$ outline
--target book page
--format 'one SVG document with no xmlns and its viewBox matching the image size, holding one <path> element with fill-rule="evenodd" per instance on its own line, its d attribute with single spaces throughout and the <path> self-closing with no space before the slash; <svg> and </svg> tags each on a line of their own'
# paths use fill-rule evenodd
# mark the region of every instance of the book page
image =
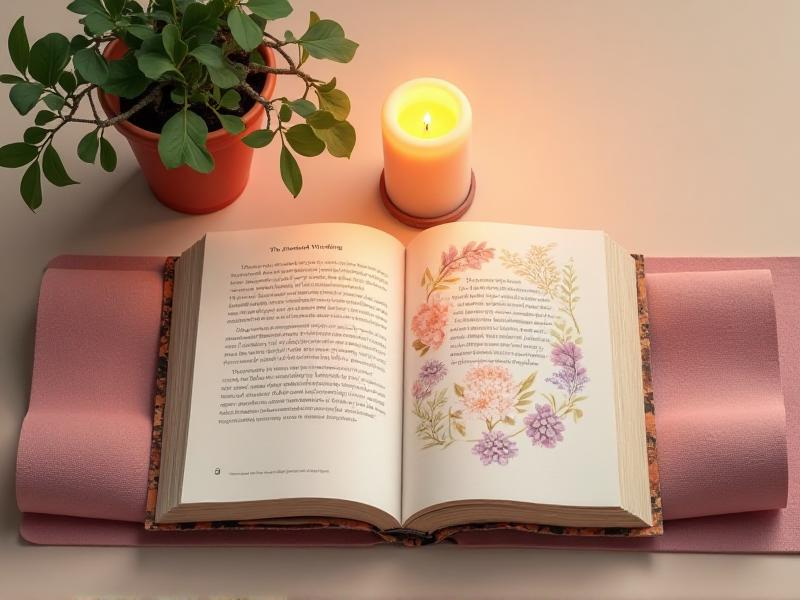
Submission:
<svg viewBox="0 0 800 600">
<path fill-rule="evenodd" d="M 567 506 L 620 506 L 620 500 L 604 234 L 600 232 L 561 230 L 526 226 L 464 222 L 436 227 L 421 234 L 407 247 L 404 406 L 403 521 L 423 509 L 443 502 L 490 499 L 540 503 Z"/>
<path fill-rule="evenodd" d="M 368 227 L 344 224 L 318 224 L 282 228 L 207 234 L 188 440 L 181 501 L 185 503 L 246 501 L 291 498 L 330 498 L 354 501 L 374 506 L 399 519 L 400 499 L 404 247 L 395 238 Z"/>
</svg>

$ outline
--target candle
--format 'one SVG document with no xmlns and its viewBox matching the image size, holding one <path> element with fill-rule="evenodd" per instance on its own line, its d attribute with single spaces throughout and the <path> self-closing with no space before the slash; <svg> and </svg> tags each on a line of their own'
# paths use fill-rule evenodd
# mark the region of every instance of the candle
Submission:
<svg viewBox="0 0 800 600">
<path fill-rule="evenodd" d="M 463 92 L 447 81 L 433 78 L 422 78 L 409 81 L 396 88 L 385 101 L 382 114 L 385 194 L 392 205 L 402 213 L 418 220 L 451 220 L 448 216 L 460 217 L 468 207 L 474 187 L 470 159 L 470 143 L 472 116 L 470 104 Z"/>
</svg>

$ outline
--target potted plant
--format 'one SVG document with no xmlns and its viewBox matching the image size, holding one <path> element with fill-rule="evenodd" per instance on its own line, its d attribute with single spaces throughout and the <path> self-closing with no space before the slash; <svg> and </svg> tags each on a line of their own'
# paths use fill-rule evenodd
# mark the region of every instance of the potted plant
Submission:
<svg viewBox="0 0 800 600">
<path fill-rule="evenodd" d="M 355 144 L 355 131 L 348 121 L 350 98 L 338 88 L 336 79 L 321 81 L 304 70 L 309 57 L 347 63 L 353 58 L 358 45 L 346 37 L 340 24 L 311 13 L 306 32 L 298 36 L 287 30 L 280 38 L 267 31 L 268 24 L 293 12 L 289 0 L 149 0 L 144 6 L 133 0 L 74 0 L 66 8 L 79 16 L 85 32 L 70 39 L 59 33 L 49 33 L 30 46 L 22 17 L 16 21 L 7 39 L 10 56 L 19 73 L 2 75 L 0 81 L 10 85 L 10 101 L 21 115 L 34 114 L 34 124 L 24 131 L 23 140 L 0 147 L 0 167 L 24 168 L 19 194 L 33 211 L 42 204 L 42 176 L 54 186 L 75 185 L 52 142 L 66 125 L 76 124 L 90 127 L 77 146 L 78 157 L 89 164 L 99 160 L 102 169 L 113 172 L 118 159 L 105 131 L 114 126 L 128 141 L 154 194 L 167 206 L 187 213 L 207 213 L 228 205 L 241 194 L 247 182 L 254 148 L 265 147 L 276 139 L 280 142 L 280 173 L 287 188 L 295 198 L 302 191 L 302 174 L 294 155 L 317 156 L 326 150 L 335 157 L 349 157 Z M 272 97 L 277 76 L 295 77 L 304 91 L 296 97 Z"/>
</svg>

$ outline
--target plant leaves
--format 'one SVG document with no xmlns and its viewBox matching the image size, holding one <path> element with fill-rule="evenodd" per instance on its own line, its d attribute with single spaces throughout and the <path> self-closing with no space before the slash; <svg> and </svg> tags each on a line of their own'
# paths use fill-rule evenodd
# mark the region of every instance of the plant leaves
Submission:
<svg viewBox="0 0 800 600">
<path fill-rule="evenodd" d="M 38 152 L 37 148 L 33 145 L 21 142 L 16 142 L 0 147 L 0 167 L 11 168 L 17 168 L 25 165 L 36 159 Z"/>
<path fill-rule="evenodd" d="M 21 77 L 11 74 L 0 74 L 0 83 L 7 84 L 22 83 L 26 81 Z"/>
<path fill-rule="evenodd" d="M 210 173 L 214 167 L 214 161 L 206 147 L 206 141 L 208 130 L 206 123 L 199 115 L 187 109 L 183 109 L 172 117 L 165 123 L 160 136 L 158 148 L 162 163 L 169 169 L 176 168 L 184 164 L 201 173 Z"/>
<path fill-rule="evenodd" d="M 119 17 L 126 3 L 126 0 L 103 0 L 107 10 L 112 17 Z"/>
<path fill-rule="evenodd" d="M 359 45 L 345 37 L 342 27 L 334 21 L 326 19 L 314 23 L 299 40 L 300 45 L 314 58 L 332 60 L 337 62 L 346 63 L 351 61 Z"/>
<path fill-rule="evenodd" d="M 60 77 L 58 83 L 64 91 L 68 94 L 72 94 L 78 86 L 76 78 L 73 73 L 68 71 L 64 71 Z"/>
<path fill-rule="evenodd" d="M 280 170 L 282 179 L 286 187 L 295 198 L 299 195 L 303 184 L 302 175 L 296 160 L 286 146 L 282 146 L 280 157 Z"/>
<path fill-rule="evenodd" d="M 26 144 L 36 145 L 42 142 L 47 135 L 48 131 L 45 129 L 38 127 L 30 127 L 25 130 L 23 135 L 23 139 Z"/>
<path fill-rule="evenodd" d="M 255 131 L 242 138 L 242 141 L 247 145 L 253 148 L 261 148 L 267 146 L 273 139 L 275 134 L 274 130 L 264 129 Z"/>
<path fill-rule="evenodd" d="M 325 129 L 315 130 L 316 135 L 325 142 L 329 153 L 336 157 L 341 157 L 350 158 L 356 142 L 356 132 L 350 123 L 346 121 L 341 121 L 331 128 Z"/>
<path fill-rule="evenodd" d="M 48 108 L 54 111 L 59 111 L 63 107 L 65 102 L 64 98 L 58 95 L 54 94 L 47 94 L 43 99 Z"/>
<path fill-rule="evenodd" d="M 286 133 L 286 139 L 292 148 L 299 154 L 303 156 L 310 157 L 316 156 L 320 154 L 325 150 L 325 143 L 316 136 L 312 127 L 306 124 L 298 124 L 288 129 Z"/>
<path fill-rule="evenodd" d="M 291 120 L 292 116 L 292 109 L 287 103 L 283 103 L 280 108 L 278 114 L 279 118 L 281 122 L 287 122 Z"/>
<path fill-rule="evenodd" d="M 207 68 L 213 83 L 222 88 L 229 88 L 237 86 L 240 82 L 239 76 L 236 72 L 226 61 L 221 48 L 210 44 L 203 44 L 198 46 L 189 53 Z"/>
<path fill-rule="evenodd" d="M 101 166 L 105 171 L 110 172 L 114 171 L 117 165 L 117 154 L 113 147 L 106 139 L 101 137 L 99 142 L 100 148 L 100 160 Z"/>
<path fill-rule="evenodd" d="M 135 98 L 144 92 L 150 82 L 138 68 L 135 56 L 129 55 L 122 59 L 114 61 L 108 64 L 108 77 L 101 87 L 105 92 L 125 98 Z"/>
<path fill-rule="evenodd" d="M 101 86 L 106 82 L 109 72 L 109 66 L 104 57 L 94 48 L 86 48 L 76 52 L 73 58 L 73 63 L 77 71 L 87 82 Z"/>
<path fill-rule="evenodd" d="M 245 4 L 255 14 L 267 20 L 275 20 L 286 17 L 292 13 L 292 7 L 287 0 L 250 0 Z"/>
<path fill-rule="evenodd" d="M 248 52 L 259 46 L 262 42 L 263 32 L 253 20 L 241 10 L 237 8 L 230 11 L 227 19 L 228 25 L 235 40 L 240 47 Z"/>
<path fill-rule="evenodd" d="M 25 172 L 20 183 L 20 193 L 27 206 L 32 210 L 39 208 L 42 202 L 41 172 L 38 161 L 32 163 Z"/>
<path fill-rule="evenodd" d="M 37 126 L 41 126 L 45 125 L 58 118 L 56 114 L 50 111 L 46 110 L 40 110 L 36 115 L 34 122 Z"/>
<path fill-rule="evenodd" d="M 310 101 L 306 99 L 302 99 L 295 100 L 288 103 L 290 107 L 294 112 L 303 117 L 307 117 L 313 113 L 317 110 L 316 106 Z"/>
<path fill-rule="evenodd" d="M 346 120 L 350 113 L 351 105 L 349 97 L 341 90 L 337 89 L 325 90 L 319 88 L 315 90 L 321 110 L 325 110 L 331 113 L 337 120 L 342 121 Z"/>
<path fill-rule="evenodd" d="M 234 110 L 239 107 L 241 101 L 241 97 L 239 93 L 235 90 L 227 90 L 222 96 L 218 103 L 220 107 L 230 110 Z"/>
<path fill-rule="evenodd" d="M 455 394 L 459 397 L 463 397 L 464 393 L 464 389 L 461 385 L 457 384 L 454 384 L 454 388 Z"/>
<path fill-rule="evenodd" d="M 67 173 L 58 153 L 52 145 L 47 146 L 42 154 L 42 170 L 46 178 L 54 185 L 61 187 L 77 184 Z"/>
<path fill-rule="evenodd" d="M 234 135 L 238 135 L 244 131 L 246 127 L 243 121 L 240 117 L 233 115 L 229 115 L 217 114 L 217 116 L 224 130 Z"/>
<path fill-rule="evenodd" d="M 93 12 L 84 17 L 83 21 L 86 28 L 93 35 L 100 36 L 114 29 L 114 23 L 104 14 Z"/>
<path fill-rule="evenodd" d="M 188 51 L 188 46 L 182 41 L 180 31 L 175 24 L 167 24 L 161 32 L 163 46 L 167 54 L 174 64 L 177 65 L 182 61 Z"/>
<path fill-rule="evenodd" d="M 68 39 L 60 33 L 50 33 L 34 43 L 30 50 L 28 64 L 28 70 L 35 80 L 46 86 L 51 86 L 55 84 L 69 61 L 70 57 L 70 44 Z"/>
<path fill-rule="evenodd" d="M 75 0 L 67 6 L 68 11 L 81 15 L 87 15 L 95 12 L 103 14 L 107 14 L 105 9 L 99 0 Z"/>
<path fill-rule="evenodd" d="M 336 125 L 337 121 L 329 111 L 322 110 L 318 110 L 306 117 L 307 123 L 315 129 L 328 129 Z"/>
<path fill-rule="evenodd" d="M 13 63 L 20 73 L 25 74 L 27 69 L 30 49 L 26 31 L 24 24 L 24 17 L 20 17 L 13 26 L 9 34 L 8 41 L 8 50 Z"/>
<path fill-rule="evenodd" d="M 70 41 L 70 52 L 74 55 L 76 52 L 89 46 L 91 42 L 88 38 L 82 35 L 75 35 Z"/>
<path fill-rule="evenodd" d="M 80 159 L 86 163 L 93 164 L 96 160 L 99 147 L 98 130 L 94 130 L 83 137 L 79 142 L 77 148 L 77 153 Z"/>
<path fill-rule="evenodd" d="M 155 31 L 150 27 L 145 25 L 137 24 L 132 24 L 126 28 L 127 33 L 142 41 L 150 39 L 154 34 L 155 36 Z"/>
<path fill-rule="evenodd" d="M 21 115 L 26 115 L 37 103 L 44 89 L 42 85 L 38 83 L 29 83 L 28 82 L 15 84 L 10 90 L 9 97 L 12 104 Z"/>
<path fill-rule="evenodd" d="M 171 72 L 178 72 L 176 66 L 169 57 L 164 54 L 153 52 L 145 52 L 141 53 L 137 53 L 136 58 L 139 70 L 149 79 L 156 81 L 161 78 L 164 74 Z"/>
</svg>

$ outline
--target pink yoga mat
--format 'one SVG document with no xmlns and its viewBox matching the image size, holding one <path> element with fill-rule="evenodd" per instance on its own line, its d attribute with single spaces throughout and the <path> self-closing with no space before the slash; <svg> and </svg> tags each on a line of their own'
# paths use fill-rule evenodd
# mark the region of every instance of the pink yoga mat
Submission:
<svg viewBox="0 0 800 600">
<path fill-rule="evenodd" d="M 796 322 L 800 303 L 800 259 L 648 259 L 653 371 L 664 511 L 667 520 L 664 536 L 646 539 L 569 538 L 504 531 L 464 532 L 455 540 L 466 545 L 605 548 L 635 550 L 734 552 L 800 552 L 800 486 L 796 475 L 800 453 L 800 372 L 794 360 L 800 339 Z M 30 406 L 19 441 L 17 496 L 23 515 L 21 535 L 32 543 L 106 545 L 296 545 L 301 544 L 344 545 L 379 543 L 369 532 L 295 530 L 274 532 L 145 532 L 142 527 L 149 442 L 149 422 L 157 343 L 163 259 L 61 257 L 52 263 L 43 280 L 37 323 L 35 364 Z M 787 410 L 785 416 L 777 352 L 780 356 Z M 786 510 L 768 510 L 784 505 L 789 484 L 789 504 Z M 740 511 L 760 511 L 720 516 L 704 516 Z M 787 418 L 789 433 L 787 484 Z"/>
</svg>

